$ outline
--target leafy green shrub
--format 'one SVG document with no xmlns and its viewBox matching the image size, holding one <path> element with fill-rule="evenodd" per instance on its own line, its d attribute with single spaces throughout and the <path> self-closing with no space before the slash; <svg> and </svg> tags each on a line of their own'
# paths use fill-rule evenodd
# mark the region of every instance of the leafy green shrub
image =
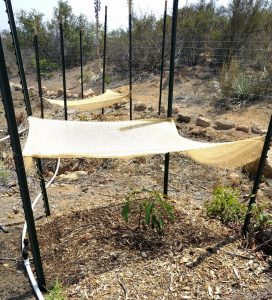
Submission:
<svg viewBox="0 0 272 300">
<path fill-rule="evenodd" d="M 45 300 L 64 300 L 68 298 L 63 290 L 63 288 L 61 282 L 57 279 L 54 283 L 52 287 L 48 292 L 49 292 L 48 295 L 45 296 Z"/>
<path fill-rule="evenodd" d="M 137 215 L 138 213 L 138 228 L 143 224 L 148 227 L 155 230 L 157 234 L 161 235 L 164 231 L 165 224 L 169 221 L 173 221 L 174 219 L 173 210 L 174 212 L 174 207 L 166 200 L 162 194 L 157 191 L 147 190 L 149 189 L 144 189 L 140 191 L 135 191 L 131 193 L 126 197 L 124 205 L 122 211 L 122 215 L 125 222 L 128 223 L 129 219 L 129 216 L 133 213 Z"/>
<path fill-rule="evenodd" d="M 225 187 L 219 186 L 214 189 L 213 196 L 212 200 L 206 201 L 204 205 L 207 215 L 211 217 L 216 218 L 227 224 L 227 223 L 237 221 L 241 219 L 245 216 L 246 210 L 246 206 L 238 201 L 240 196 L 239 190 L 231 187 Z"/>
<path fill-rule="evenodd" d="M 53 74 L 54 71 L 58 69 L 59 66 L 55 63 L 49 60 L 50 59 L 42 58 L 44 59 L 40 59 L 40 67 L 41 77 L 45 79 L 49 79 L 52 78 Z M 33 68 L 36 68 L 36 62 L 34 58 L 33 58 L 31 62 Z"/>
</svg>

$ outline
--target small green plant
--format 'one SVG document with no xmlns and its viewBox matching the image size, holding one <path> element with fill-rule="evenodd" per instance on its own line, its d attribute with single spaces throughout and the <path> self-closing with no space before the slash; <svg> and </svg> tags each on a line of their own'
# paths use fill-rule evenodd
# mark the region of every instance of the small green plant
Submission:
<svg viewBox="0 0 272 300">
<path fill-rule="evenodd" d="M 105 84 L 107 84 L 107 85 L 111 83 L 112 82 L 112 78 L 108 75 L 105 75 Z"/>
<path fill-rule="evenodd" d="M 259 232 L 261 232 L 267 229 L 272 225 L 272 214 L 267 212 L 267 205 L 265 204 L 261 204 L 257 203 L 259 204 L 253 204 L 252 211 L 252 220 L 253 230 Z"/>
<path fill-rule="evenodd" d="M 3 162 L 1 160 L 0 162 L 0 184 L 5 185 L 7 184 L 9 176 L 10 176 L 10 172 L 6 169 Z"/>
<path fill-rule="evenodd" d="M 219 186 L 214 189 L 213 196 L 212 200 L 209 200 L 204 203 L 204 207 L 208 216 L 218 219 L 225 223 L 234 222 L 240 220 L 245 216 L 246 210 L 246 206 L 239 202 L 240 193 L 238 189 L 233 189 L 235 188 L 229 187 Z"/>
<path fill-rule="evenodd" d="M 81 115 L 78 115 L 79 122 L 80 121 L 89 121 L 89 118 L 85 115 L 80 114 Z"/>
<path fill-rule="evenodd" d="M 122 211 L 122 215 L 125 222 L 128 223 L 130 214 L 138 214 L 138 227 L 145 226 L 143 227 L 148 227 L 156 231 L 157 234 L 162 235 L 164 232 L 164 228 L 167 222 L 174 220 L 174 213 L 173 215 L 174 207 L 169 202 L 162 194 L 157 191 L 147 190 L 149 189 L 145 189 L 138 191 L 134 191 L 127 196 Z"/>
<path fill-rule="evenodd" d="M 252 81 L 250 77 L 245 75 L 246 74 L 238 74 L 240 75 L 236 77 L 233 82 L 232 89 L 232 96 L 241 100 L 246 100 L 250 98 L 251 97 L 252 89 Z"/>
<path fill-rule="evenodd" d="M 48 292 L 48 295 L 45 296 L 45 300 L 63 300 L 67 299 L 66 293 L 63 291 L 63 287 L 60 281 L 57 278 L 54 283 L 52 287 Z"/>
</svg>

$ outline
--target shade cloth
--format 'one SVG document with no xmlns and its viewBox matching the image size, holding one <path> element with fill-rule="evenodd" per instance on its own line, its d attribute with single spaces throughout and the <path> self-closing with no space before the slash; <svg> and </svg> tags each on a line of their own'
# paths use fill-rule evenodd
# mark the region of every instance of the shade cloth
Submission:
<svg viewBox="0 0 272 300">
<path fill-rule="evenodd" d="M 182 152 L 188 155 L 195 160 L 202 163 L 211 164 L 223 168 L 233 168 L 247 164 L 255 160 L 260 157 L 264 141 L 264 137 L 259 137 L 232 142 L 224 143 L 205 143 L 191 140 L 180 136 L 172 119 L 157 119 L 109 122 L 98 122 L 94 121 L 90 122 L 74 121 L 52 120 L 29 117 L 29 132 L 23 152 L 24 158 L 120 158 L 140 156 L 171 152 Z"/>
<path fill-rule="evenodd" d="M 80 111 L 89 111 L 103 108 L 108 107 L 120 102 L 126 97 L 130 94 L 118 93 L 111 90 L 106 90 L 106 92 L 98 96 L 94 96 L 94 97 L 81 100 L 67 100 L 67 108 L 70 109 L 74 109 Z M 51 103 L 51 104 L 59 106 L 64 107 L 64 100 L 56 99 L 42 98 L 44 99 Z"/>
</svg>

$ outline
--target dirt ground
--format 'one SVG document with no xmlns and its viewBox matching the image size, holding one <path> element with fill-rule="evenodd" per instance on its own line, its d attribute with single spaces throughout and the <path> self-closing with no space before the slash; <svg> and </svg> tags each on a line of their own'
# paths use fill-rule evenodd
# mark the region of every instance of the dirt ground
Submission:
<svg viewBox="0 0 272 300">
<path fill-rule="evenodd" d="M 68 299 L 249 299 L 272 299 L 271 287 L 271 268 L 265 255 L 246 248 L 245 241 L 240 237 L 240 228 L 227 228 L 217 221 L 207 218 L 202 209 L 203 202 L 211 197 L 213 188 L 219 184 L 231 185 L 230 175 L 234 170 L 223 170 L 199 164 L 181 154 L 171 154 L 169 189 L 169 196 L 176 210 L 176 221 L 168 224 L 165 235 L 159 238 L 152 232 L 135 229 L 135 221 L 128 226 L 122 221 L 121 210 L 125 196 L 133 190 L 145 188 L 162 191 L 163 181 L 164 155 L 159 155 L 125 160 L 107 159 L 93 159 L 89 160 L 75 159 L 62 161 L 59 175 L 48 190 L 49 201 L 52 214 L 47 218 L 43 218 L 43 204 L 39 204 L 35 212 L 37 227 L 46 279 L 48 288 L 57 278 L 62 282 Z M 217 97 L 218 92 L 214 78 L 208 81 L 196 77 L 192 78 L 178 75 L 175 87 L 175 105 L 182 114 L 192 116 L 190 124 L 176 123 L 180 133 L 195 140 L 208 141 L 230 141 L 255 136 L 252 132 L 244 133 L 234 129 L 219 131 L 212 127 L 206 128 L 195 126 L 195 120 L 200 113 L 214 121 L 218 119 L 227 119 L 239 125 L 251 126 L 255 124 L 265 130 L 272 110 L 271 100 L 242 107 L 222 108 Z M 34 299 L 30 286 L 24 272 L 20 257 L 20 237 L 23 224 L 23 212 L 9 145 L 8 141 L 0 144 L 0 154 L 7 170 L 6 182 L 0 184 L 0 223 L 7 232 L 0 230 L 0 299 Z M 148 109 L 144 112 L 134 114 L 134 118 L 157 117 L 158 77 L 153 76 L 143 82 L 135 83 L 133 90 L 135 102 L 147 104 Z M 69 119 L 81 119 L 83 114 L 88 120 L 128 120 L 128 105 L 117 110 L 107 109 L 105 115 L 101 116 L 99 112 L 81 114 L 73 112 L 69 113 Z M 249 175 L 240 168 L 234 171 L 240 176 L 239 187 L 244 198 L 250 193 L 253 180 Z M 264 178 L 257 198 L 268 203 L 272 198 L 272 180 Z M 39 191 L 39 182 L 33 174 L 29 174 L 28 179 L 32 200 Z M 63 118 L 62 111 L 46 104 L 46 118 Z M 24 110 L 21 92 L 13 92 L 16 114 Z M 50 180 L 56 164 L 56 160 L 45 160 L 46 180 Z M 72 71 L 67 74 L 69 88 L 74 92 L 78 92 L 76 76 Z M 42 83 L 49 88 L 56 90 L 62 85 L 56 74 L 55 77 Z M 0 105 L 0 138 L 6 134 L 6 125 L 2 103 Z M 35 115 L 39 116 L 39 103 L 34 95 L 32 101 Z M 29 85 L 35 85 L 34 78 L 29 77 Z M 163 98 L 165 107 L 167 92 L 165 88 Z M 24 133 L 21 139 L 23 144 L 26 136 Z"/>
</svg>

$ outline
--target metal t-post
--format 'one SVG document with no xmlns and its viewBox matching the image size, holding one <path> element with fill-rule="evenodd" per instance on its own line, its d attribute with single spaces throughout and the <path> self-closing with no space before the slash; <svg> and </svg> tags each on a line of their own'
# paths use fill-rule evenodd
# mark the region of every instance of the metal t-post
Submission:
<svg viewBox="0 0 272 300">
<path fill-rule="evenodd" d="M 63 88 L 64 106 L 64 119 L 66 120 L 68 119 L 67 110 L 67 100 L 66 85 L 66 81 L 65 64 L 64 47 L 63 27 L 62 21 L 62 19 L 59 25 L 60 32 L 60 36 L 61 54 L 62 69 L 63 83 Z"/>
<path fill-rule="evenodd" d="M 103 72 L 102 89 L 102 93 L 106 92 L 105 91 L 105 82 L 106 66 L 106 55 L 107 39 L 107 6 L 105 6 L 105 13 L 104 30 L 104 41 L 103 58 Z M 104 108 L 102 108 L 102 114 L 104 114 Z"/>
<path fill-rule="evenodd" d="M 27 228 L 30 241 L 37 278 L 40 289 L 45 290 L 45 281 L 38 242 L 35 225 L 27 181 L 27 180 L 19 137 L 17 127 L 15 113 L 11 93 L 5 60 L 4 55 L 1 38 L 0 36 L 0 86 L 2 97 L 10 138 L 18 181 L 20 189 L 20 194 L 22 199 L 25 218 L 27 224 Z"/>
<path fill-rule="evenodd" d="M 262 152 L 258 166 L 253 186 L 251 195 L 252 195 L 249 201 L 247 212 L 244 224 L 242 230 L 243 235 L 246 236 L 247 234 L 252 214 L 252 210 L 253 206 L 256 202 L 256 198 L 259 187 L 259 183 L 264 169 L 265 163 L 269 149 L 270 149 L 270 144 L 272 137 L 272 115 L 271 115 L 269 124 Z"/>
<path fill-rule="evenodd" d="M 172 24 L 171 45 L 170 64 L 169 81 L 168 102 L 167 118 L 171 118 L 172 116 L 173 91 L 174 83 L 174 75 L 175 61 L 176 39 L 177 24 L 178 10 L 178 0 L 173 0 L 173 9 Z M 163 194 L 167 196 L 168 192 L 169 171 L 170 153 L 166 153 L 165 156 L 164 180 L 164 189 Z"/>
<path fill-rule="evenodd" d="M 129 85 L 130 103 L 130 120 L 132 120 L 132 2 L 133 1 L 129 0 Z"/>
<path fill-rule="evenodd" d="M 32 112 L 26 80 L 23 64 L 20 48 L 19 43 L 16 27 L 14 17 L 12 6 L 10 0 L 4 0 L 6 5 L 6 11 L 8 16 L 13 44 L 15 50 L 16 60 L 17 64 L 22 87 L 22 91 L 24 96 L 24 100 L 26 111 L 28 116 L 32 116 Z M 50 212 L 47 194 L 45 186 L 45 182 L 43 176 L 43 172 L 41 159 L 37 158 L 39 159 L 35 159 L 37 168 L 38 170 L 38 174 L 40 181 L 40 186 L 43 198 L 45 210 L 46 215 L 49 216 Z"/>
<path fill-rule="evenodd" d="M 164 65 L 165 47 L 165 41 L 166 29 L 167 11 L 167 1 L 165 1 L 164 19 L 163 20 L 163 32 L 162 49 L 161 63 L 160 78 L 160 85 L 159 96 L 159 100 L 158 115 L 162 114 L 161 113 L 161 108 L 162 90 L 162 83 L 163 79 Z"/>
<path fill-rule="evenodd" d="M 37 28 L 35 27 L 34 45 L 35 51 L 36 68 L 37 76 L 38 88 L 38 92 L 40 100 L 41 110 L 41 117 L 43 120 L 44 116 L 44 109 L 42 93 L 41 75 L 40 68 L 39 50 L 38 37 L 37 32 Z"/>
<path fill-rule="evenodd" d="M 83 92 L 83 53 L 82 38 L 82 30 L 80 30 L 80 69 L 81 85 L 81 99 L 85 98 L 84 97 Z"/>
</svg>

